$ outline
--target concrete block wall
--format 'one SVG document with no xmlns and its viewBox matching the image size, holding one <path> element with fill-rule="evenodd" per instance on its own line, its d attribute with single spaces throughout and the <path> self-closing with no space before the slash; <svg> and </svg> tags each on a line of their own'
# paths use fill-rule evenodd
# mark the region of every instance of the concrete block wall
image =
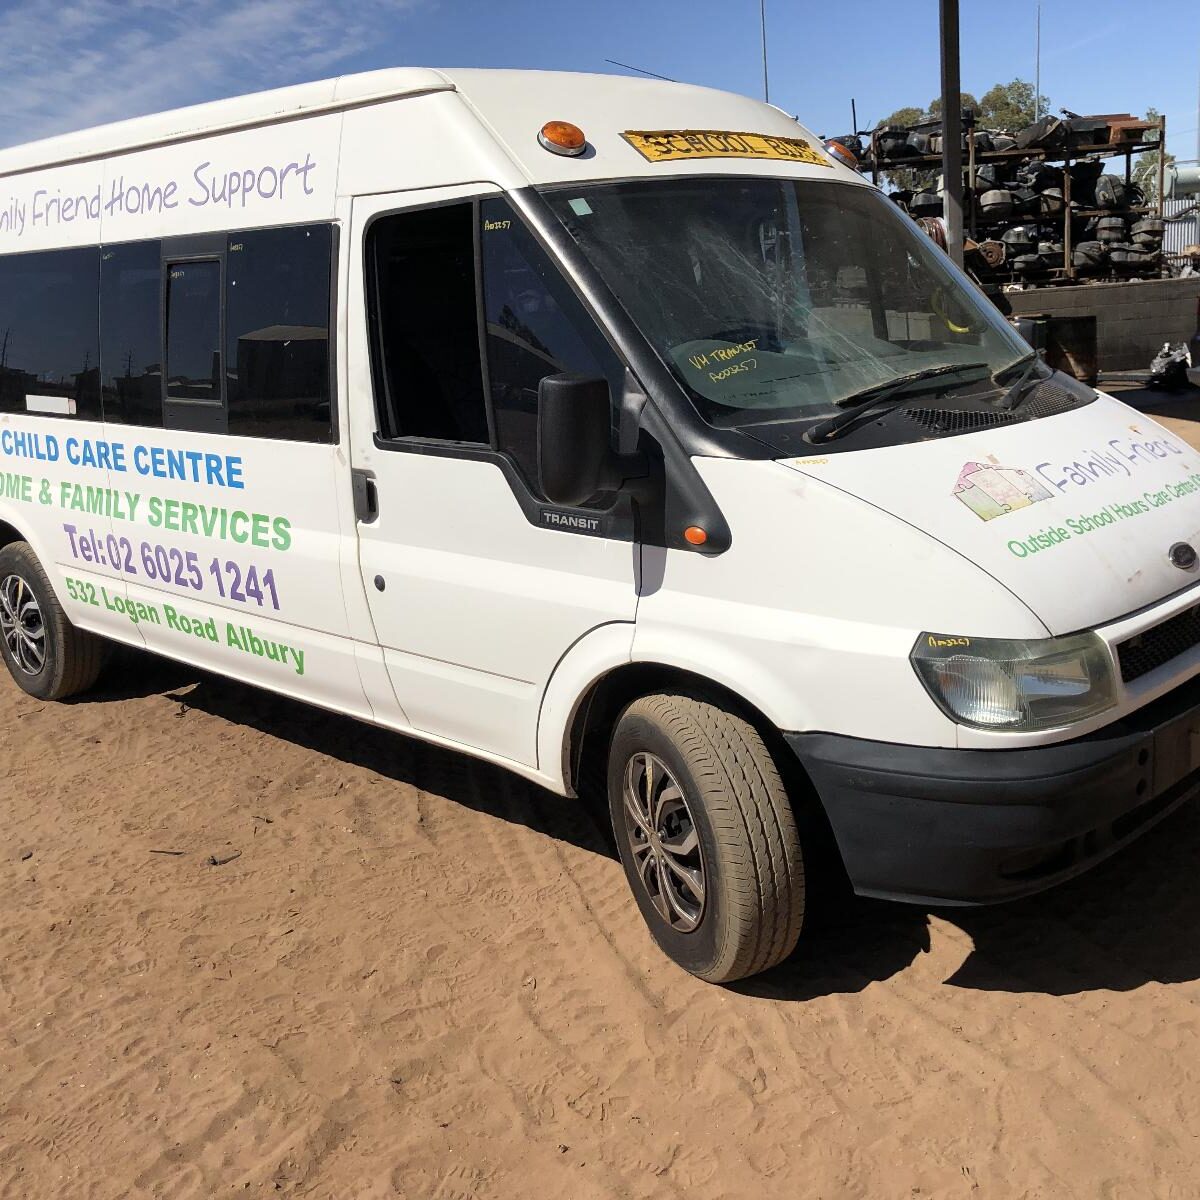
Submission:
<svg viewBox="0 0 1200 1200">
<path fill-rule="evenodd" d="M 1147 280 L 1032 289 L 1005 293 L 1015 315 L 1041 314 L 1071 316 L 1094 313 L 1097 319 L 1097 345 L 1099 369 L 1113 371 L 1146 369 L 1164 342 L 1188 342 L 1200 329 L 1200 278 Z"/>
</svg>

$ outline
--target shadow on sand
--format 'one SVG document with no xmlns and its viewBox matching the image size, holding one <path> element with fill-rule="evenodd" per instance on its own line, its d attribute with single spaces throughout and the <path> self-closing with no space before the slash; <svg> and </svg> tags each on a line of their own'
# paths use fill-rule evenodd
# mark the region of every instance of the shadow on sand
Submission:
<svg viewBox="0 0 1200 1200">
<path fill-rule="evenodd" d="M 1193 801 L 1098 868 L 1060 887 L 1028 899 L 992 907 L 932 909 L 856 898 L 846 893 L 834 874 L 820 881 L 813 917 L 794 955 L 777 969 L 733 986 L 742 995 L 798 1002 L 826 994 L 851 993 L 901 972 L 930 947 L 930 912 L 963 929 L 975 947 L 946 985 L 967 989 L 1061 995 L 1100 989 L 1131 990 L 1149 982 L 1177 983 L 1200 979 L 1200 802 Z M 86 702 L 103 702 L 159 693 L 174 701 L 433 794 L 493 817 L 520 825 L 598 855 L 615 857 L 615 846 L 603 800 L 594 794 L 582 801 L 568 801 L 489 764 L 160 658 L 122 651 Z"/>
</svg>

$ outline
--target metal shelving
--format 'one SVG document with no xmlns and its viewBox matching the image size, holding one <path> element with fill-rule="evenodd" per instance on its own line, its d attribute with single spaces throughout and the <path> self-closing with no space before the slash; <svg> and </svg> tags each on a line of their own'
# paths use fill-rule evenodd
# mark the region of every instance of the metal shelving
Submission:
<svg viewBox="0 0 1200 1200">
<path fill-rule="evenodd" d="M 1144 137 L 1151 124 L 1115 119 L 1111 136 L 1119 138 L 1116 142 L 1071 144 L 1069 130 L 1065 147 L 1036 147 L 995 150 L 977 150 L 974 124 L 965 127 L 966 159 L 964 166 L 966 228 L 971 242 L 978 242 L 981 227 L 990 231 L 988 237 L 998 237 L 1005 230 L 1028 225 L 1051 226 L 1061 221 L 1063 259 L 1061 267 L 1050 267 L 1046 278 L 1022 278 L 1011 273 L 1020 282 L 1036 286 L 1076 282 L 1083 273 L 1090 279 L 1099 278 L 1095 272 L 1081 272 L 1073 263 L 1073 220 L 1107 217 L 1133 218 L 1150 215 L 1162 218 L 1165 175 L 1165 154 L 1159 154 L 1156 203 L 1107 208 L 1071 208 L 1072 165 L 1091 157 L 1107 161 L 1124 157 L 1124 180 L 1127 188 L 1132 184 L 1133 156 L 1140 153 L 1165 150 L 1166 119 L 1159 117 L 1156 141 Z M 1010 163 L 1034 160 L 1062 166 L 1062 214 L 1017 214 L 1001 219 L 986 217 L 980 210 L 977 172 L 980 166 L 991 162 Z M 881 158 L 877 152 L 878 130 L 872 136 L 868 161 L 872 180 L 878 187 L 881 175 L 902 170 L 941 170 L 941 154 L 912 155 L 901 158 Z M 1121 131 L 1141 130 L 1142 137 L 1127 141 L 1119 137 Z M 1111 277 L 1124 278 L 1132 277 L 1109 267 Z"/>
</svg>

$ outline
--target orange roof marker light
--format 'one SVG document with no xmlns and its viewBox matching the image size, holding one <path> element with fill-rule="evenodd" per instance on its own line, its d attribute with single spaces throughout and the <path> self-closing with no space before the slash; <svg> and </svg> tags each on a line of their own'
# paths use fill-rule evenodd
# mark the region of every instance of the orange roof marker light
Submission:
<svg viewBox="0 0 1200 1200">
<path fill-rule="evenodd" d="M 574 157 L 582 155 L 587 148 L 586 136 L 579 127 L 569 122 L 553 120 L 545 123 L 538 134 L 538 142 L 545 149 L 555 154 Z"/>
<path fill-rule="evenodd" d="M 700 546 L 705 544 L 708 536 L 706 531 L 702 528 L 697 526 L 689 526 L 684 531 L 684 537 L 687 542 L 695 546 Z"/>
<path fill-rule="evenodd" d="M 856 171 L 859 171 L 859 160 L 852 150 L 837 139 L 827 139 L 824 144 L 829 154 L 844 165 Z"/>
</svg>

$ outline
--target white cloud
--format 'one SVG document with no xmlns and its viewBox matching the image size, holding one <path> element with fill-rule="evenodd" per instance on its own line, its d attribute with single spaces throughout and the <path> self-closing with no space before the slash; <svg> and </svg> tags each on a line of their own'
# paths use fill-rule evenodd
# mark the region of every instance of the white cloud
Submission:
<svg viewBox="0 0 1200 1200">
<path fill-rule="evenodd" d="M 67 0 L 56 7 L 29 2 L 0 10 L 0 145 L 13 145 L 67 131 L 234 94 L 256 91 L 336 74 L 392 34 L 396 21 L 421 0 L 190 0 L 185 5 L 168 0 Z"/>
</svg>

